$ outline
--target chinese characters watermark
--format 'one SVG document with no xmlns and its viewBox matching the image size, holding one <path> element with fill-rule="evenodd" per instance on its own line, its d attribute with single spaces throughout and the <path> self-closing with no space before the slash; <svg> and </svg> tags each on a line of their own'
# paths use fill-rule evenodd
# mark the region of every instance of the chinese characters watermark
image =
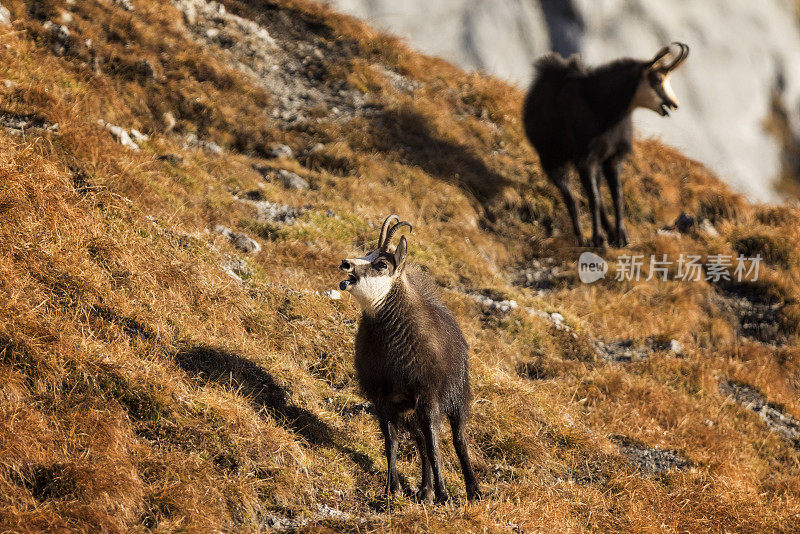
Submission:
<svg viewBox="0 0 800 534">
<path fill-rule="evenodd" d="M 707 256 L 704 262 L 702 255 L 680 254 L 678 258 L 669 258 L 667 254 L 651 255 L 649 259 L 642 255 L 625 255 L 617 257 L 614 281 L 673 281 L 698 282 L 703 280 L 715 283 L 723 281 L 757 281 L 762 260 L 760 254 L 751 257 L 717 254 Z M 578 267 L 579 278 L 582 282 L 590 284 L 606 276 L 609 269 L 608 262 L 601 257 L 589 252 L 583 252 L 579 258 Z"/>
</svg>

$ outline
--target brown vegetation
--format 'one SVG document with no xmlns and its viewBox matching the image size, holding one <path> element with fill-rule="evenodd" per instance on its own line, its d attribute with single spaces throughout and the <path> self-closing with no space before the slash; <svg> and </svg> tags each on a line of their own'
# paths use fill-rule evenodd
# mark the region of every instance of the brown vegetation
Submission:
<svg viewBox="0 0 800 534">
<path fill-rule="evenodd" d="M 324 51 L 319 85 L 361 93 L 371 111 L 336 118 L 324 105 L 290 128 L 269 113 L 276 97 L 232 66 L 222 49 L 196 44 L 172 3 L 132 0 L 133 12 L 107 0 L 5 0 L 15 22 L 0 34 L 0 114 L 32 116 L 31 124 L 58 124 L 58 128 L 0 132 L 0 531 L 249 531 L 288 525 L 308 531 L 793 532 L 800 530 L 800 448 L 719 391 L 721 379 L 753 386 L 784 413 L 800 418 L 800 278 L 797 207 L 751 206 L 700 165 L 653 140 L 640 140 L 623 171 L 632 247 L 607 254 L 760 254 L 767 260 L 757 283 L 578 282 L 568 220 L 520 130 L 521 92 L 495 79 L 462 72 L 449 64 L 413 53 L 401 43 L 306 0 L 224 1 L 228 11 L 262 22 L 276 39 L 305 40 Z M 372 224 L 389 210 L 415 223 L 410 258 L 438 281 L 469 342 L 475 399 L 469 440 L 485 499 L 467 505 L 453 449 L 444 447 L 445 480 L 454 503 L 435 507 L 383 498 L 384 467 L 380 432 L 355 388 L 352 358 L 357 305 L 316 294 L 338 282 L 337 262 L 374 238 Z M 649 358 L 625 364 L 605 361 L 594 354 L 592 340 L 651 340 L 683 343 L 681 356 L 658 349 Z M 312 187 L 296 191 L 263 179 L 251 166 L 264 161 L 271 143 L 290 144 L 298 157 L 268 163 L 302 175 Z M 262 251 L 243 259 L 248 271 L 244 284 L 221 269 L 238 251 L 212 230 L 219 223 L 257 238 Z M 631 447 L 660 447 L 685 458 L 686 467 L 652 475 L 637 469 L 623 453 Z M 567 273 L 542 293 L 515 285 L 517 271 L 549 257 Z M 242 198 L 250 196 L 300 208 L 296 224 L 264 222 Z M 747 337 L 738 311 L 747 303 L 779 325 L 779 339 Z M 719 233 L 657 234 L 683 211 L 709 220 Z M 150 134 L 137 153 L 119 145 L 97 119 Z M 484 311 L 466 292 L 513 298 L 521 305 L 507 314 Z M 44 22 L 72 14 L 68 43 L 60 51 Z M 406 484 L 413 485 L 417 462 L 411 447 L 401 450 L 399 468 Z M 189 133 L 224 146 L 223 154 L 206 153 L 184 143 Z M 569 332 L 522 308 L 562 313 Z M 410 91 L 394 81 L 387 70 L 415 83 Z M 176 117 L 175 131 L 165 134 L 164 113 Z"/>
</svg>

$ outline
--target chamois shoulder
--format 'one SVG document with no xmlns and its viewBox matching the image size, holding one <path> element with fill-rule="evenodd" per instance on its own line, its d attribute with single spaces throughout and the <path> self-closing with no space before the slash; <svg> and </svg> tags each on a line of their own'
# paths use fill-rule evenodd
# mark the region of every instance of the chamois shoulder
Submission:
<svg viewBox="0 0 800 534">
<path fill-rule="evenodd" d="M 429 303 L 435 305 L 444 306 L 440 297 L 436 286 L 431 277 L 415 265 L 411 265 L 407 269 L 405 276 L 409 284 L 413 289 L 417 296 Z"/>
</svg>

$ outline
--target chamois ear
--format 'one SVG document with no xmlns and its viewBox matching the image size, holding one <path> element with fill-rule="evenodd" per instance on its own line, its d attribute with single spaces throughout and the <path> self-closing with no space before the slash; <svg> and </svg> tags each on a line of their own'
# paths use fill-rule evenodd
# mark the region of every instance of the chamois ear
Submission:
<svg viewBox="0 0 800 534">
<path fill-rule="evenodd" d="M 670 46 L 665 46 L 659 50 L 650 61 L 646 63 L 646 70 L 656 70 L 661 68 L 661 60 L 670 53 Z"/>
<path fill-rule="evenodd" d="M 406 260 L 407 252 L 407 241 L 405 236 L 401 236 L 401 237 L 397 246 L 394 253 L 395 266 L 395 271 L 398 272 L 403 268 Z"/>
</svg>

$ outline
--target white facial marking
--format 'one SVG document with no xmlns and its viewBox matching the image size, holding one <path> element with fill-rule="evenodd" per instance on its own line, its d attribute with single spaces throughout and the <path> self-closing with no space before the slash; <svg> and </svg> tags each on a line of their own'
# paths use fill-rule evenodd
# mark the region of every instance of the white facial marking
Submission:
<svg viewBox="0 0 800 534">
<path fill-rule="evenodd" d="M 353 264 L 354 267 L 358 267 L 368 265 L 372 263 L 376 259 L 381 252 L 378 250 L 374 250 L 367 255 L 363 257 L 350 259 L 346 260 Z"/>
<path fill-rule="evenodd" d="M 632 102 L 632 108 L 645 108 L 660 113 L 661 106 L 665 103 L 662 98 L 650 84 L 645 76 L 640 82 Z M 670 74 L 668 72 L 662 79 L 660 86 L 663 93 L 677 105 L 679 104 L 678 100 L 671 86 L 669 79 Z"/>
<path fill-rule="evenodd" d="M 364 311 L 370 311 L 375 309 L 387 295 L 391 288 L 392 282 L 392 278 L 387 275 L 372 276 L 360 277 L 358 281 L 347 289 L 358 301 Z"/>
<path fill-rule="evenodd" d="M 679 105 L 679 101 L 672 88 L 669 79 L 669 73 L 664 77 L 661 85 L 665 95 L 673 101 L 677 105 Z"/>
<path fill-rule="evenodd" d="M 386 296 L 391 288 L 392 282 L 392 278 L 385 274 L 378 274 L 373 271 L 367 275 L 359 274 L 364 272 L 364 268 L 369 269 L 373 261 L 377 259 L 381 252 L 380 250 L 374 250 L 364 257 L 350 259 L 346 260 L 352 264 L 356 273 L 359 273 L 357 281 L 349 285 L 346 290 L 352 294 L 357 300 L 364 311 L 369 312 L 374 311 L 376 308 Z"/>
</svg>

